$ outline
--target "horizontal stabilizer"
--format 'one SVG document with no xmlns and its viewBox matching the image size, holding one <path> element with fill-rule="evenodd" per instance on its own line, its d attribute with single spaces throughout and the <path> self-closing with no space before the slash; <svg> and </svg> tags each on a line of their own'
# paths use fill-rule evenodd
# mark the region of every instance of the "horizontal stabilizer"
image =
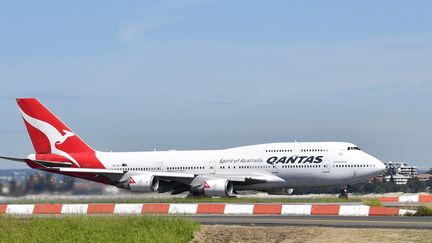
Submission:
<svg viewBox="0 0 432 243">
<path fill-rule="evenodd" d="M 25 158 L 20 158 L 10 157 L 0 156 L 0 159 L 10 160 L 12 161 L 21 162 L 25 162 L 32 161 L 37 163 L 45 167 L 69 167 L 73 164 L 70 162 L 62 162 L 54 161 L 36 160 L 32 160 Z"/>
<path fill-rule="evenodd" d="M 48 161 L 38 160 L 33 161 L 36 162 L 46 167 L 68 167 L 72 166 L 72 163 L 70 162 L 60 162 Z"/>
<path fill-rule="evenodd" d="M 10 157 L 0 156 L 0 159 L 9 160 L 19 162 L 26 162 L 29 160 L 26 158 L 20 158 Z"/>
<path fill-rule="evenodd" d="M 84 173 L 101 174 L 124 174 L 124 171 L 120 170 L 101 169 L 85 168 L 53 168 L 51 169 L 56 169 L 62 172 L 67 172 L 80 173 Z"/>
</svg>

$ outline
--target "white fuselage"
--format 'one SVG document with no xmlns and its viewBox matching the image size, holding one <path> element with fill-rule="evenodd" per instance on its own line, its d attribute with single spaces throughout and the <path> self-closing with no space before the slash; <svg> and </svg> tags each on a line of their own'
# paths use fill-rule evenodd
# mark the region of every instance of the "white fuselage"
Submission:
<svg viewBox="0 0 432 243">
<path fill-rule="evenodd" d="M 167 172 L 188 173 L 198 175 L 220 176 L 227 175 L 263 173 L 269 176 L 277 176 L 283 180 L 249 185 L 242 185 L 236 189 L 243 190 L 247 189 L 256 190 L 268 190 L 288 188 L 336 186 L 353 184 L 364 181 L 382 172 L 385 167 L 381 161 L 360 150 L 354 145 L 350 143 L 332 142 L 316 142 L 312 143 L 300 142 L 292 143 L 277 143 L 263 144 L 218 150 L 174 151 L 128 152 L 97 152 L 96 155 L 107 169 L 128 171 L 129 175 L 139 174 L 143 172 Z"/>
</svg>

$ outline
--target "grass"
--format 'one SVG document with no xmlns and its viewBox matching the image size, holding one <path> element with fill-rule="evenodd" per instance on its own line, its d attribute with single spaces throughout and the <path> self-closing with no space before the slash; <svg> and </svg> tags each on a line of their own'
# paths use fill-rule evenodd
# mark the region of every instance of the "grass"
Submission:
<svg viewBox="0 0 432 243">
<path fill-rule="evenodd" d="M 363 200 L 363 204 L 368 206 L 379 207 L 383 207 L 383 204 L 376 198 L 370 198 L 372 199 L 367 199 Z"/>
<path fill-rule="evenodd" d="M 416 209 L 416 213 L 413 214 L 413 216 L 432 216 L 432 206 L 420 206 Z"/>
<path fill-rule="evenodd" d="M 0 217 L 0 240 L 3 242 L 104 242 L 188 242 L 193 239 L 193 235 L 200 227 L 198 223 L 187 219 L 166 217 L 140 216 L 125 216 L 121 217 L 117 216 L 113 217 L 105 216 L 92 217 L 78 216 L 72 216 L 70 217 L 31 217 L 27 218 L 11 217 Z"/>
<path fill-rule="evenodd" d="M 208 197 L 190 198 L 165 198 L 161 199 L 153 198 L 106 198 L 72 199 L 29 199 L 7 200 L 0 202 L 1 203 L 21 204 L 44 203 L 333 203 L 356 202 L 362 202 L 361 197 L 351 197 L 348 199 L 340 199 L 336 196 L 334 197 L 299 198 L 268 198 L 244 197 L 234 198 L 236 197 L 228 198 L 212 198 Z"/>
</svg>

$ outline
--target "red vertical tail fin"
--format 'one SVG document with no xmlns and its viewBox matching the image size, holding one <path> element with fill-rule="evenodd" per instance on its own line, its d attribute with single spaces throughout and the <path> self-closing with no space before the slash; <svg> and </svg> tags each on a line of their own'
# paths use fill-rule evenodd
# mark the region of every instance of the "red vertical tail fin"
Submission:
<svg viewBox="0 0 432 243">
<path fill-rule="evenodd" d="M 49 161 L 72 162 L 76 167 L 97 168 L 104 168 L 104 166 L 97 157 L 95 151 L 80 138 L 66 125 L 35 98 L 18 98 L 17 102 L 35 150 L 36 152 L 36 159 Z"/>
<path fill-rule="evenodd" d="M 37 154 L 58 154 L 69 153 L 92 152 L 95 151 L 80 138 L 66 125 L 43 105 L 43 104 L 34 98 L 18 98 L 17 101 L 19 107 L 34 147 Z"/>
</svg>

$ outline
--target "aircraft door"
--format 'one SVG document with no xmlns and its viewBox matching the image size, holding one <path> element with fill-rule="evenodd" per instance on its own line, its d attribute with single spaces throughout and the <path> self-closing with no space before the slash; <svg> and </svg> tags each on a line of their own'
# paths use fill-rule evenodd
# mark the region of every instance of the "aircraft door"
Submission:
<svg viewBox="0 0 432 243">
<path fill-rule="evenodd" d="M 214 174 L 215 174 L 216 168 L 216 163 L 214 161 L 210 161 L 209 164 L 209 168 L 208 166 L 209 173 Z"/>
<path fill-rule="evenodd" d="M 160 171 L 166 171 L 166 167 L 165 169 L 164 164 L 163 162 L 157 162 L 156 166 L 157 164 L 157 170 Z"/>
<path fill-rule="evenodd" d="M 290 176 L 290 181 L 289 179 L 290 184 L 294 186 L 298 184 L 299 184 L 299 175 L 301 178 L 301 174 L 300 176 L 297 168 L 292 169 L 285 170 Z M 293 146 L 292 151 L 292 152 L 290 155 L 290 157 L 297 157 L 299 156 L 301 152 L 301 147 L 297 144 L 297 140 Z M 294 166 L 298 166 L 298 164 L 296 163 L 289 163 L 288 165 Z"/>
<path fill-rule="evenodd" d="M 322 167 L 323 165 L 322 169 L 322 172 L 325 173 L 330 173 L 330 162 L 328 161 L 324 161 L 326 162 L 323 162 Z"/>
<path fill-rule="evenodd" d="M 278 173 L 279 171 L 279 166 L 282 166 L 280 164 L 276 163 L 272 165 L 272 173 Z"/>
</svg>

